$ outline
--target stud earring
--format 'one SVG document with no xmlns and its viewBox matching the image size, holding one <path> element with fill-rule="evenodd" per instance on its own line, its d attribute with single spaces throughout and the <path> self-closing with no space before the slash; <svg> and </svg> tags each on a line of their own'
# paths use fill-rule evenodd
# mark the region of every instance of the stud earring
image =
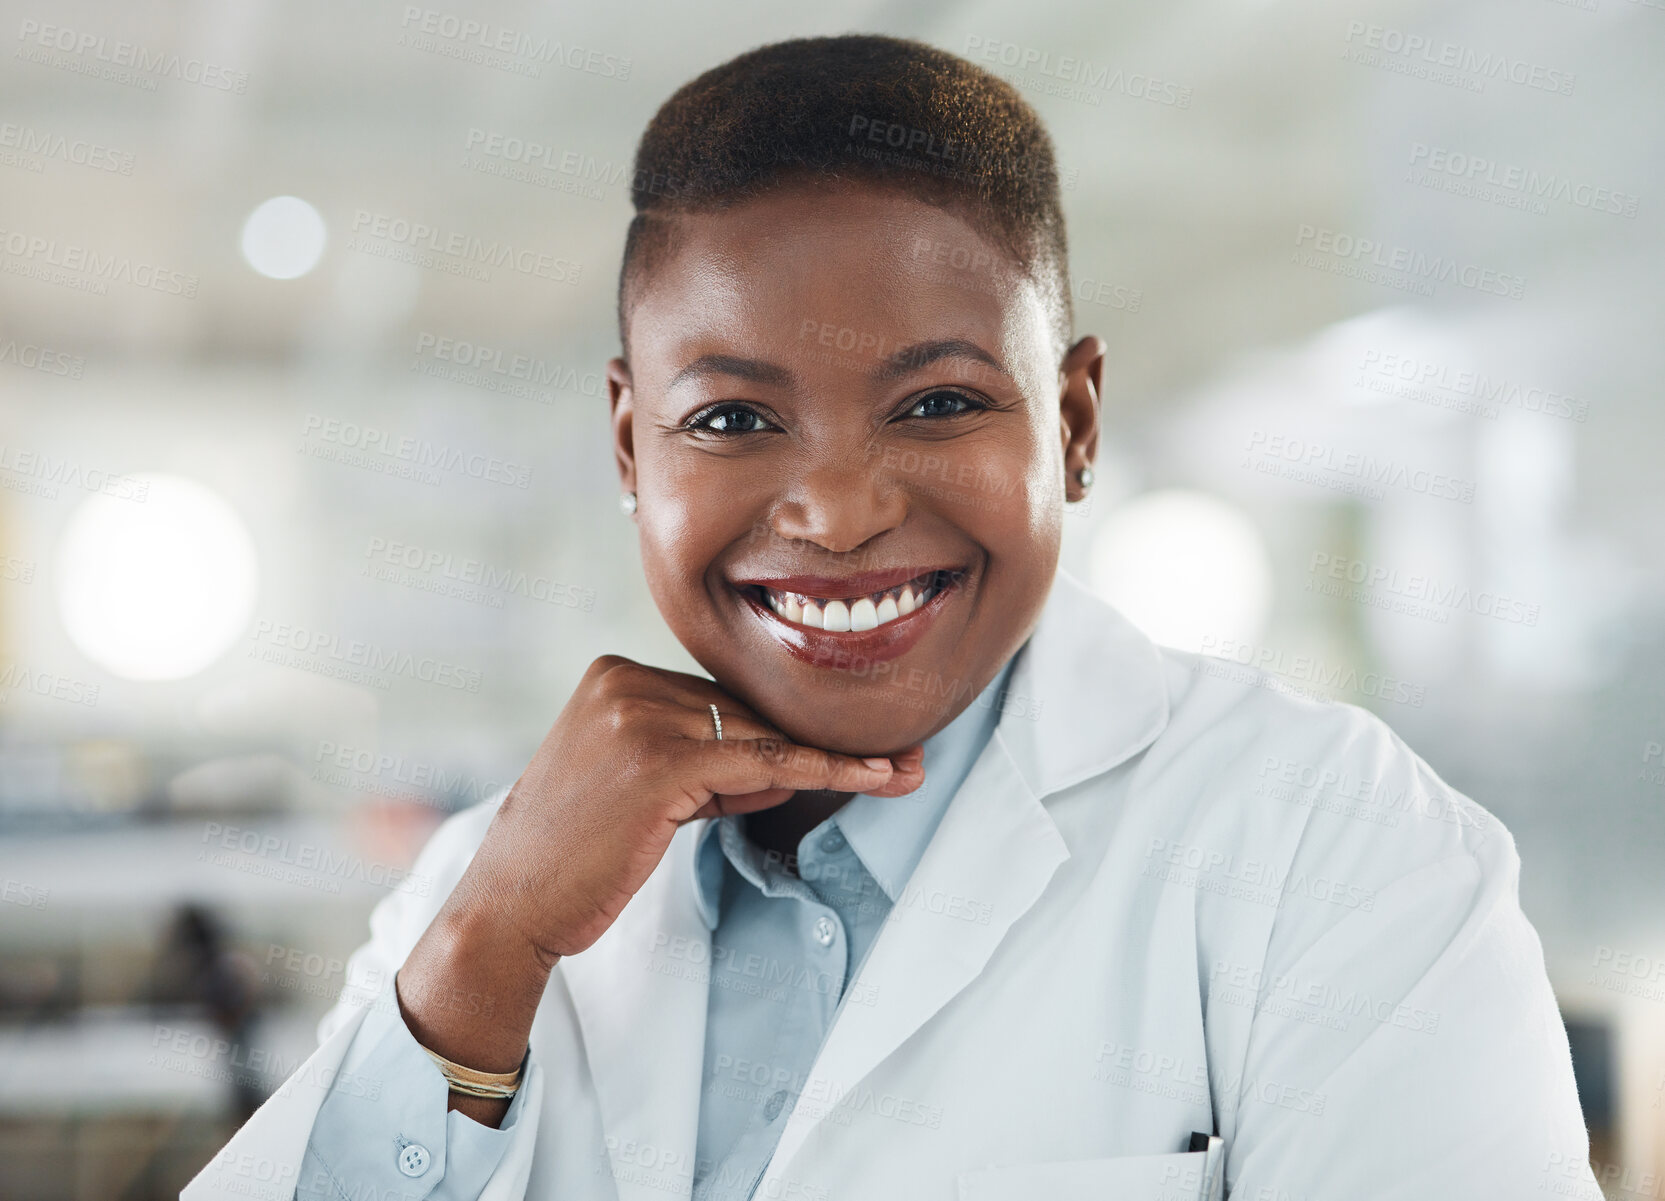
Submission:
<svg viewBox="0 0 1665 1201">
<path fill-rule="evenodd" d="M 637 497 L 635 491 L 627 491 L 620 496 L 620 506 L 623 513 L 627 515 L 635 515 L 638 506 Z"/>
<path fill-rule="evenodd" d="M 1089 467 L 1082 467 L 1077 473 L 1077 479 L 1083 489 L 1090 488 L 1095 478 L 1093 470 Z"/>
</svg>

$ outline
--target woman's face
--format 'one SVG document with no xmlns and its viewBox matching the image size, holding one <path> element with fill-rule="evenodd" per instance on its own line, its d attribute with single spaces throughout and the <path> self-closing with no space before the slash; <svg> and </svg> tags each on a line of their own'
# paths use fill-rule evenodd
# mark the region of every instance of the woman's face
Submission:
<svg viewBox="0 0 1665 1201">
<path fill-rule="evenodd" d="M 674 249 L 653 270 L 629 319 L 632 361 L 609 364 L 616 450 L 624 488 L 635 491 L 642 556 L 650 591 L 676 637 L 717 682 L 797 742 L 863 755 L 899 752 L 943 727 L 976 697 L 1033 630 L 1055 574 L 1064 501 L 1082 495 L 1073 475 L 1093 455 L 1103 343 L 1085 338 L 1058 364 L 1041 295 L 1020 269 L 958 216 L 888 189 L 847 185 L 788 188 L 722 211 L 681 216 Z"/>
</svg>

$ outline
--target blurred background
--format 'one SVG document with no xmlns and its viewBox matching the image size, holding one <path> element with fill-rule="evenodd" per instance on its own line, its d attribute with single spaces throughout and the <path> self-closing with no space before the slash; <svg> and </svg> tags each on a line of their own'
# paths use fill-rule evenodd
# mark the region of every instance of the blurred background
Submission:
<svg viewBox="0 0 1665 1201">
<path fill-rule="evenodd" d="M 1077 327 L 1110 343 L 1100 483 L 1066 520 L 1065 564 L 1163 642 L 1269 668 L 1300 690 L 1370 707 L 1516 836 L 1524 909 L 1539 931 L 1574 1049 L 1597 1175 L 1609 1197 L 1658 1197 L 1665 1165 L 1665 509 L 1665 305 L 1665 6 L 1657 0 L 1183 0 L 1174 4 L 858 2 L 812 12 L 747 0 L 721 5 L 101 4 L 5 0 L 0 108 L 0 1195 L 13 1200 L 170 1197 L 306 1054 L 378 897 L 426 885 L 406 869 L 437 821 L 513 782 L 591 658 L 604 651 L 694 671 L 647 596 L 630 523 L 618 513 L 601 367 L 616 350 L 612 305 L 636 136 L 675 86 L 747 47 L 789 36 L 864 30 L 919 37 L 998 71 L 1024 90 L 1051 127 L 1064 175 Z M 496 265 L 446 251 L 473 242 L 516 248 Z"/>
</svg>

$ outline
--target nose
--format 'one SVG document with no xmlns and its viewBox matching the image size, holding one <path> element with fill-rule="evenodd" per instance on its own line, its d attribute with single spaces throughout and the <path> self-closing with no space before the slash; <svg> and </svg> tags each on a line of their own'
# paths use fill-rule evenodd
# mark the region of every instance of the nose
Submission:
<svg viewBox="0 0 1665 1201">
<path fill-rule="evenodd" d="M 769 525 L 780 538 L 812 542 L 834 553 L 848 552 L 903 524 L 907 515 L 907 497 L 904 490 L 894 484 L 876 456 L 859 452 L 818 458 L 788 479 L 770 511 Z"/>
</svg>

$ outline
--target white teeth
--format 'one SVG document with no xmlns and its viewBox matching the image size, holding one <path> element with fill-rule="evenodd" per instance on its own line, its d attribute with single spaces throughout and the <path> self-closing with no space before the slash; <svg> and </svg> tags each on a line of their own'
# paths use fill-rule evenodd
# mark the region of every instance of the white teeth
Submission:
<svg viewBox="0 0 1665 1201">
<path fill-rule="evenodd" d="M 811 598 L 795 593 L 763 589 L 765 604 L 783 620 L 808 627 L 836 632 L 861 632 L 873 629 L 905 616 L 922 607 L 941 590 L 932 583 L 918 589 L 911 583 L 853 600 L 841 599 Z"/>
</svg>

